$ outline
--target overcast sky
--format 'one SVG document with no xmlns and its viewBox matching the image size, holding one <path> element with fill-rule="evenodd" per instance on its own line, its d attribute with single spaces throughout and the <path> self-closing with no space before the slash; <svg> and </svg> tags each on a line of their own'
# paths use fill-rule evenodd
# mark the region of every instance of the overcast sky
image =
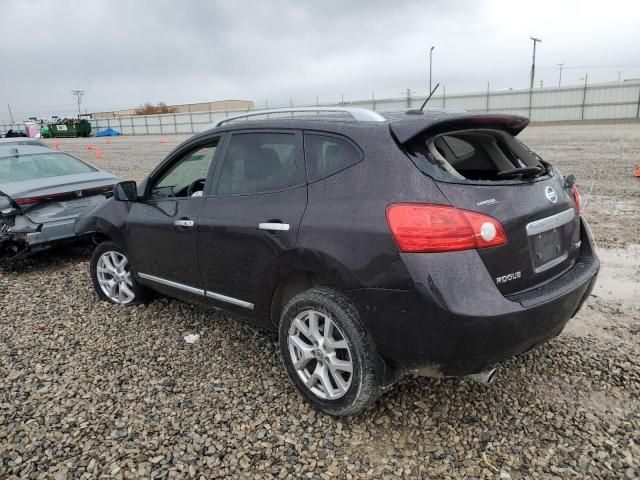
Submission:
<svg viewBox="0 0 640 480">
<path fill-rule="evenodd" d="M 7 102 L 17 119 L 33 115 L 62 115 L 75 111 L 71 89 L 84 89 L 83 112 L 135 107 L 145 102 L 189 103 L 230 98 L 253 100 L 258 106 L 294 103 L 335 102 L 343 92 L 346 100 L 369 98 L 374 90 L 377 98 L 399 97 L 407 87 L 422 95 L 428 88 L 428 49 L 433 44 L 433 83 L 445 83 L 448 92 L 484 91 L 489 81 L 492 90 L 528 87 L 533 34 L 543 40 L 538 47 L 536 84 L 542 79 L 545 86 L 558 85 L 558 63 L 566 63 L 562 84 L 577 84 L 587 71 L 591 82 L 617 81 L 619 70 L 622 78 L 640 78 L 640 1 L 515 0 L 431 1 L 334 0 L 328 1 L 201 1 L 137 0 L 27 1 L 1 0 L 0 7 L 0 120 L 9 118 Z"/>
</svg>

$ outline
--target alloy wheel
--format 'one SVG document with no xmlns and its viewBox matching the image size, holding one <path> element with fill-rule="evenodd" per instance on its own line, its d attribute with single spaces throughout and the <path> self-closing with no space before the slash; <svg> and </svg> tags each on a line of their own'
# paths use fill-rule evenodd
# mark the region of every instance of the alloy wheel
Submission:
<svg viewBox="0 0 640 480">
<path fill-rule="evenodd" d="M 112 301 L 119 304 L 127 304 L 134 300 L 135 296 L 133 289 L 131 274 L 128 267 L 128 258 L 123 254 L 116 251 L 107 251 L 100 256 L 96 265 L 98 282 L 104 294 Z"/>
<path fill-rule="evenodd" d="M 306 310 L 297 315 L 290 326 L 288 338 L 289 353 L 294 367 L 299 377 L 305 385 L 313 394 L 322 399 L 335 400 L 342 397 L 348 392 L 353 376 L 353 358 L 346 338 L 338 327 L 329 316 L 314 310 Z"/>
</svg>

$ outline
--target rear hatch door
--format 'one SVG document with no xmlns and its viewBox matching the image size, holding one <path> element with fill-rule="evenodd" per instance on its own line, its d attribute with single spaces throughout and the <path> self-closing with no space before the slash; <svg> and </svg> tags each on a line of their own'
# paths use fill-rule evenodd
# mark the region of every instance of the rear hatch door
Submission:
<svg viewBox="0 0 640 480">
<path fill-rule="evenodd" d="M 564 179 L 556 170 L 551 170 L 549 175 L 529 180 L 497 182 L 485 185 L 478 185 L 438 182 L 439 188 L 454 207 L 486 214 L 499 220 L 507 235 L 507 243 L 501 246 L 477 250 L 498 288 L 505 295 L 533 288 L 559 275 L 574 264 L 579 253 L 579 220 L 570 188 L 566 187 Z"/>
<path fill-rule="evenodd" d="M 507 236 L 507 243 L 501 246 L 479 249 L 478 252 L 498 289 L 504 294 L 510 294 L 534 288 L 560 274 L 573 265 L 579 253 L 579 221 L 571 188 L 565 185 L 565 180 L 555 168 L 545 163 L 534 153 L 514 138 L 528 123 L 528 119 L 514 115 L 490 114 L 475 114 L 435 115 L 429 114 L 391 121 L 391 129 L 398 143 L 403 144 L 410 158 L 419 169 L 433 178 L 450 203 L 457 208 L 483 213 L 497 219 L 502 225 Z M 512 169 L 524 167 L 538 169 L 537 175 L 500 176 Z M 437 138 L 442 135 L 447 145 L 437 146 Z M 457 137 L 457 144 L 451 142 L 452 135 Z"/>
</svg>

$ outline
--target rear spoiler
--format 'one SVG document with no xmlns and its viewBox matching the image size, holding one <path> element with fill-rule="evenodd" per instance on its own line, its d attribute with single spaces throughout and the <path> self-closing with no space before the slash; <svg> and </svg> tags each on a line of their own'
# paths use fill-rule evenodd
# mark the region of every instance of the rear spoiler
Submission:
<svg viewBox="0 0 640 480">
<path fill-rule="evenodd" d="M 514 136 L 518 135 L 529 123 L 529 119 L 521 116 L 501 114 L 461 114 L 436 117 L 423 116 L 425 117 L 415 116 L 405 119 L 394 120 L 390 122 L 390 128 L 399 142 L 403 144 L 418 136 L 422 136 L 426 134 L 434 135 L 445 132 L 478 128 L 502 130 L 507 132 Z"/>
</svg>

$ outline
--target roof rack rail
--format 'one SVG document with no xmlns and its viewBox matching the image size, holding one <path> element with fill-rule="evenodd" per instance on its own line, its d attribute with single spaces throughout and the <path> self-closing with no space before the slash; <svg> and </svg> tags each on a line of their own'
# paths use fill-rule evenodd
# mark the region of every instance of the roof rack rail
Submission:
<svg viewBox="0 0 640 480">
<path fill-rule="evenodd" d="M 382 122 L 387 120 L 383 116 L 376 112 L 368 109 L 356 107 L 287 107 L 283 108 L 250 111 L 246 113 L 227 118 L 214 123 L 211 127 L 218 127 L 224 124 L 235 120 L 249 117 L 273 114 L 290 113 L 317 112 L 334 113 L 346 113 L 354 120 L 358 121 L 373 122 Z"/>
</svg>

